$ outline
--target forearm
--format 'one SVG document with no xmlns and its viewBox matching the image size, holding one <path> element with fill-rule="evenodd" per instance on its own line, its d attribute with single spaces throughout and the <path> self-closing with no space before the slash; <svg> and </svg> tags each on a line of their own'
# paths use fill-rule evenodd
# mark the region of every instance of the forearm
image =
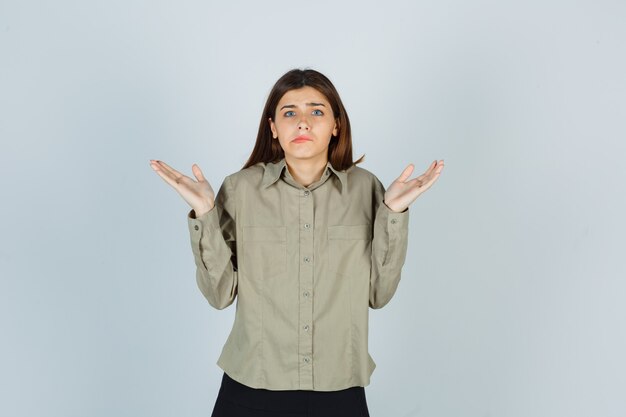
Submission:
<svg viewBox="0 0 626 417">
<path fill-rule="evenodd" d="M 408 208 L 402 212 L 396 213 L 383 203 L 378 208 L 374 224 L 374 234 L 372 242 L 372 254 L 370 284 L 370 307 L 375 309 L 381 308 L 387 304 L 395 293 L 401 277 L 401 273 L 406 257 L 408 242 L 408 228 L 409 212 Z"/>
<path fill-rule="evenodd" d="M 218 309 L 222 309 L 233 303 L 237 290 L 237 278 L 236 251 L 235 242 L 228 232 L 224 232 L 220 226 L 220 217 L 216 206 L 202 215 L 194 218 L 194 209 L 189 213 L 188 218 L 191 245 L 196 267 L 196 278 L 199 289 L 211 305 Z M 225 215 L 225 223 L 230 221 Z"/>
</svg>

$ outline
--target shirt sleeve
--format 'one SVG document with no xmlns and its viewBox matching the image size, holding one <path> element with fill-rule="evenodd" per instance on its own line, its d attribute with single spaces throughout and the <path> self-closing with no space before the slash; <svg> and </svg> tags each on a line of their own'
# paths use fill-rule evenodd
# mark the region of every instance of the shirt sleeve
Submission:
<svg viewBox="0 0 626 417">
<path fill-rule="evenodd" d="M 211 306 L 221 310 L 233 303 L 237 293 L 238 280 L 236 250 L 236 211 L 235 206 L 236 200 L 229 177 L 226 177 L 216 195 L 214 208 L 196 218 L 193 208 L 187 215 L 192 250 L 196 267 L 196 279 L 198 287 Z"/>
<path fill-rule="evenodd" d="M 394 212 L 384 202 L 385 188 L 379 180 L 375 178 L 375 201 L 374 206 L 375 216 L 373 229 L 371 269 L 370 282 L 369 306 L 374 309 L 382 308 L 388 303 L 395 293 L 401 277 L 401 270 L 405 261 L 408 243 L 408 230 L 409 212 L 408 208 L 401 212 Z"/>
</svg>

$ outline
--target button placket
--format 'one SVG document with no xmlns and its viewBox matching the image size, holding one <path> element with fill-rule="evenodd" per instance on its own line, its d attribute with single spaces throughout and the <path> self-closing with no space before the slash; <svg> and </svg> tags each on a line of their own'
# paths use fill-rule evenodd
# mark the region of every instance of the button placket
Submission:
<svg viewBox="0 0 626 417">
<path fill-rule="evenodd" d="M 299 222 L 300 226 L 299 241 L 299 250 L 301 262 L 299 264 L 299 283 L 301 296 L 299 302 L 299 325 L 300 329 L 298 350 L 301 356 L 300 377 L 300 389 L 313 389 L 313 346 L 311 326 L 313 318 L 313 307 L 312 298 L 314 263 L 313 254 L 313 247 L 314 230 L 313 226 L 314 214 L 314 199 L 311 190 L 305 189 L 300 191 L 299 206 Z"/>
</svg>

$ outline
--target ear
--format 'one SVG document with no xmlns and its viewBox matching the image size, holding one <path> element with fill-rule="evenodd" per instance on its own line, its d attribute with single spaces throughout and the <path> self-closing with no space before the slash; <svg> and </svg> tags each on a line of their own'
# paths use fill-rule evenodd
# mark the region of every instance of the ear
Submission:
<svg viewBox="0 0 626 417">
<path fill-rule="evenodd" d="M 268 120 L 270 125 L 271 132 L 272 130 L 272 135 L 274 139 L 277 139 L 278 136 L 274 122 L 272 121 L 271 116 Z"/>
<path fill-rule="evenodd" d="M 338 126 L 339 124 L 337 120 L 336 121 L 334 127 L 333 126 L 332 136 L 338 136 L 339 127 Z"/>
</svg>

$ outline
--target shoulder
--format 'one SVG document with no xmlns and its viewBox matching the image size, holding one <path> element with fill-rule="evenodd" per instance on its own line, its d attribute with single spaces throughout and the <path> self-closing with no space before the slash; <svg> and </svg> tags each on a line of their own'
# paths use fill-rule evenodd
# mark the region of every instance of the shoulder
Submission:
<svg viewBox="0 0 626 417">
<path fill-rule="evenodd" d="M 265 163 L 260 162 L 249 167 L 227 175 L 224 181 L 230 189 L 239 189 L 248 185 L 254 185 L 252 186 L 260 185 L 262 181 L 265 169 Z"/>
<path fill-rule="evenodd" d="M 382 183 L 376 175 L 367 169 L 356 165 L 354 165 L 345 171 L 347 175 L 348 181 L 351 186 L 361 188 L 361 187 L 373 189 L 380 188 L 382 187 Z"/>
</svg>

